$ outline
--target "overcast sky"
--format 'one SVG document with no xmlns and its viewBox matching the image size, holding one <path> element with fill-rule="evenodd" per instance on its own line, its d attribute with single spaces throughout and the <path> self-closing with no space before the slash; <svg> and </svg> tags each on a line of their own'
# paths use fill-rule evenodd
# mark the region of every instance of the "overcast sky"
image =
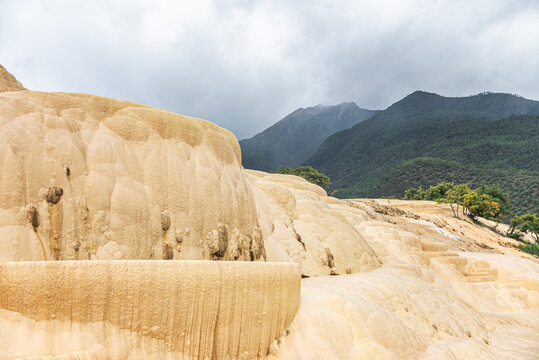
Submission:
<svg viewBox="0 0 539 360">
<path fill-rule="evenodd" d="M 517 93 L 528 98 L 539 99 L 539 0 L 478 0 L 244 1 L 106 0 L 90 1 L 0 0 L 0 62 L 27 87 L 33 90 L 83 92 L 134 101 L 209 120 L 233 131 L 239 139 L 249 137 L 264 129 L 298 107 L 354 101 L 363 108 L 383 109 L 415 90 L 424 90 L 450 96 L 463 96 L 485 91 Z"/>
</svg>

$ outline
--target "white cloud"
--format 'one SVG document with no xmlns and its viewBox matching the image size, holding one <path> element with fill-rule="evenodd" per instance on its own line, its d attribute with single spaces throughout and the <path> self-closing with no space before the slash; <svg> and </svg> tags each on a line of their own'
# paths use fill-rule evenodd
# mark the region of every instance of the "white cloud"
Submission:
<svg viewBox="0 0 539 360">
<path fill-rule="evenodd" d="M 296 1 L 119 1 L 78 1 L 0 0 L 0 62 L 29 88 L 38 90 L 87 92 L 131 100 L 210 120 L 230 129 L 243 138 L 263 129 L 297 107 L 354 100 L 366 108 L 382 108 L 418 89 L 449 95 L 466 95 L 486 90 L 518 93 L 526 97 L 539 99 L 539 41 L 539 2 L 522 0 L 462 0 Z"/>
</svg>

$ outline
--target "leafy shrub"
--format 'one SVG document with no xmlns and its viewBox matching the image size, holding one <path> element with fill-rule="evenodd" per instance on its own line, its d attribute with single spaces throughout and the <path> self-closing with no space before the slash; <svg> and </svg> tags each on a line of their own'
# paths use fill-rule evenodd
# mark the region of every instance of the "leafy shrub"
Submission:
<svg viewBox="0 0 539 360">
<path fill-rule="evenodd" d="M 316 185 L 320 186 L 325 189 L 329 187 L 331 183 L 329 177 L 324 174 L 318 172 L 317 170 L 310 166 L 299 166 L 293 169 L 286 166 L 284 166 L 275 172 L 281 174 L 287 174 L 299 176 Z"/>
<path fill-rule="evenodd" d="M 473 219 L 479 216 L 494 219 L 498 213 L 500 209 L 500 205 L 496 202 L 491 200 L 489 196 L 485 194 L 479 194 L 475 191 L 472 191 L 466 194 L 465 194 L 462 201 L 462 205 L 468 210 L 468 215 Z"/>
<path fill-rule="evenodd" d="M 422 200 L 426 198 L 426 193 L 422 186 L 420 185 L 417 189 L 413 188 L 412 188 L 405 190 L 404 200 Z"/>
<path fill-rule="evenodd" d="M 521 250 L 536 256 L 539 256 L 539 244 L 525 243 L 527 244 L 520 245 L 519 248 Z"/>
<path fill-rule="evenodd" d="M 525 233 L 530 232 L 536 243 L 539 242 L 539 218 L 534 214 L 527 214 L 523 216 L 524 222 L 524 223 L 521 228 L 521 231 Z"/>
<path fill-rule="evenodd" d="M 423 200 L 430 200 L 450 204 L 452 210 L 455 217 L 458 217 L 459 206 L 463 206 L 463 212 L 468 215 L 473 219 L 479 216 L 495 220 L 498 222 L 510 211 L 510 206 L 507 194 L 503 193 L 498 186 L 494 186 L 490 187 L 484 184 L 472 191 L 467 184 L 462 184 L 456 185 L 451 182 L 442 182 L 436 185 L 431 186 L 425 191 L 421 186 L 416 189 L 412 188 L 405 191 L 404 199 Z"/>
<path fill-rule="evenodd" d="M 520 235 L 525 233 L 530 232 L 536 243 L 539 243 L 539 217 L 534 214 L 524 214 L 526 215 L 516 216 L 511 220 L 507 235 L 510 237 L 515 238 L 514 236 L 518 236 L 520 241 Z"/>
</svg>

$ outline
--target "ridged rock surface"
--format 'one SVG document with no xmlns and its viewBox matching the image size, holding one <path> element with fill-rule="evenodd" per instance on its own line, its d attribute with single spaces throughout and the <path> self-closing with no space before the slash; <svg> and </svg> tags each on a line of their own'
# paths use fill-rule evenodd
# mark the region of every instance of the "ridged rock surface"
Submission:
<svg viewBox="0 0 539 360">
<path fill-rule="evenodd" d="M 258 212 L 259 222 L 265 242 L 267 258 L 274 261 L 291 261 L 299 264 L 303 274 L 308 276 L 331 275 L 370 271 L 380 266 L 380 261 L 364 238 L 357 230 L 357 226 L 368 218 L 364 211 L 349 206 L 344 202 L 328 196 L 323 189 L 299 177 L 248 170 L 248 177 L 253 186 Z"/>
<path fill-rule="evenodd" d="M 77 352 L 101 359 L 210 359 L 255 358 L 264 357 L 272 351 L 271 345 L 282 337 L 289 326 L 299 306 L 300 274 L 297 265 L 290 263 L 275 263 L 141 260 L 116 261 L 4 262 L 0 262 L 0 358 L 13 356 L 64 354 Z"/>
<path fill-rule="evenodd" d="M 0 188 L 0 260 L 133 259 L 208 259 L 255 260 L 265 257 L 253 195 L 243 173 L 239 145 L 231 133 L 209 122 L 127 102 L 89 95 L 19 91 L 0 93 Z"/>
</svg>

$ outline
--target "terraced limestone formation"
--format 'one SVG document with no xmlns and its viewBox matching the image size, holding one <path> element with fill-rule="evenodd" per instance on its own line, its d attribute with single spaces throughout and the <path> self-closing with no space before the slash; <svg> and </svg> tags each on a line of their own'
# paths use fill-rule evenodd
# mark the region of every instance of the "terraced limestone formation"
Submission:
<svg viewBox="0 0 539 360">
<path fill-rule="evenodd" d="M 293 260 L 302 268 L 307 251 L 304 245 L 294 252 L 302 243 L 300 231 L 311 248 L 319 250 L 306 269 L 314 275 L 345 271 L 344 251 L 333 253 L 323 242 L 312 243 L 297 218 L 296 196 L 308 188 L 315 203 L 328 196 L 322 190 L 298 179 L 282 179 L 291 189 L 275 183 L 272 187 L 284 190 L 293 202 L 284 207 L 277 205 L 257 187 L 264 185 L 242 169 L 238 143 L 229 132 L 203 120 L 186 117 L 128 102 L 83 94 L 45 93 L 26 90 L 3 67 L 0 71 L 4 86 L 0 95 L 0 161 L 3 170 L 0 174 L 0 259 L 2 266 L 0 311 L 2 339 L 0 356 L 40 356 L 116 358 L 138 357 L 203 358 L 208 354 L 217 358 L 253 358 L 277 351 L 276 343 L 297 310 L 300 274 Z M 148 303 L 148 299 L 158 299 L 169 304 L 198 302 L 199 293 L 230 293 L 240 284 L 243 288 L 242 298 L 253 303 L 237 307 L 223 315 L 234 317 L 225 329 L 240 321 L 250 344 L 233 344 L 233 351 L 215 349 L 213 336 L 222 342 L 234 341 L 232 331 L 211 332 L 211 319 L 206 321 L 200 309 L 197 314 L 167 312 Z M 263 260 L 293 262 L 268 273 L 268 264 L 251 264 L 249 275 L 238 270 L 226 272 L 226 280 L 222 279 L 224 265 L 199 263 L 188 267 L 175 261 L 165 264 L 159 259 Z M 120 294 L 150 289 L 159 280 L 159 288 L 177 289 L 185 282 L 198 285 L 179 294 L 168 292 L 133 295 L 128 310 L 156 318 L 156 324 L 125 323 L 125 309 L 118 305 Z M 366 250 L 365 255 L 358 251 L 367 266 L 379 266 L 375 256 L 355 230 L 348 228 L 343 233 Z M 187 329 L 165 331 L 161 322 L 174 316 L 191 320 Z M 207 322 L 211 334 L 202 347 L 190 346 L 191 337 L 200 335 L 201 322 Z M 271 326 L 270 338 L 251 330 L 283 316 L 288 320 L 278 326 Z M 146 339 L 150 330 L 159 328 L 158 335 L 180 346 L 173 347 Z M 203 279 L 195 267 L 220 276 Z M 124 259 L 151 259 L 155 262 L 126 263 Z M 21 340 L 33 338 L 34 347 L 23 346 Z M 272 303 L 275 312 L 256 310 Z M 283 234 L 292 236 L 291 241 L 280 241 Z M 35 263 L 40 260 L 63 261 L 59 263 Z M 246 265 L 227 265 L 232 269 L 243 269 Z M 134 275 L 115 280 L 116 273 L 127 275 Z M 274 208 L 275 216 L 260 209 Z M 334 217 L 328 205 L 323 210 Z M 252 342 L 262 345 L 253 350 Z M 123 337 L 126 328 L 130 336 Z"/>
<path fill-rule="evenodd" d="M 447 206 L 433 203 L 386 200 L 340 200 L 328 196 L 323 189 L 294 176 L 270 174 L 242 169 L 238 143 L 232 134 L 206 121 L 132 103 L 82 94 L 28 92 L 0 67 L 0 173 L 0 358 L 51 359 L 381 359 L 385 360 L 536 359 L 539 352 L 539 260 L 514 248 L 513 242 L 463 218 L 455 219 Z M 200 260 L 250 260 L 234 262 Z"/>
<path fill-rule="evenodd" d="M 378 267 L 379 262 L 356 230 L 343 219 L 323 190 L 302 180 L 256 172 L 247 173 L 241 166 L 241 155 L 238 142 L 230 132 L 209 122 L 129 102 L 82 94 L 32 92 L 21 88 L 0 93 L 0 165 L 4 171 L 0 172 L 0 261 L 43 260 L 132 259 L 195 259 L 292 261 L 299 264 L 304 274 L 311 275 L 364 271 Z M 347 242 L 348 250 L 335 245 L 341 240 Z M 3 79 L 15 79 L 4 70 Z M 321 215 L 313 219 L 311 210 Z"/>
<path fill-rule="evenodd" d="M 376 204 L 387 200 L 347 201 L 348 205 L 363 213 L 363 219 L 355 226 L 381 262 L 381 266 L 373 271 L 335 277 L 317 277 L 303 280 L 300 309 L 291 327 L 290 335 L 283 340 L 281 347 L 282 358 L 305 359 L 420 359 L 424 360 L 461 359 L 534 359 L 539 350 L 539 261 L 507 254 L 466 251 L 461 249 L 476 245 L 477 235 L 485 231 L 476 225 L 468 238 L 460 239 L 455 232 L 437 226 L 421 217 L 427 214 L 419 212 L 404 213 L 390 204 L 382 211 Z M 459 229 L 468 226 L 468 221 L 449 218 L 451 210 L 442 205 L 422 203 L 416 206 L 437 206 L 439 216 Z"/>
</svg>

